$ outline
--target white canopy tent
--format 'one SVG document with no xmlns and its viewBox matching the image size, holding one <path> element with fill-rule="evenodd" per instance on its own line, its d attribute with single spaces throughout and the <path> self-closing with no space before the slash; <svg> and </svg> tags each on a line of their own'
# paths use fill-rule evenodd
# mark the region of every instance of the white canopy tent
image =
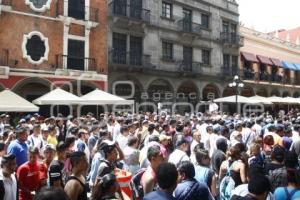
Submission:
<svg viewBox="0 0 300 200">
<path fill-rule="evenodd" d="M 74 105 L 79 104 L 82 100 L 77 96 L 59 88 L 56 88 L 48 93 L 34 100 L 33 103 L 39 105 Z"/>
<path fill-rule="evenodd" d="M 87 94 L 80 97 L 81 101 L 81 103 L 79 104 L 86 105 L 133 105 L 135 101 L 131 100 L 127 100 L 117 96 L 103 91 L 98 89 L 95 89 L 95 90 Z"/>
<path fill-rule="evenodd" d="M 266 98 L 272 102 L 272 103 L 283 104 L 300 104 L 300 99 L 295 98 L 291 97 L 283 97 L 274 96 Z"/>
<path fill-rule="evenodd" d="M 300 99 L 299 98 L 289 97 L 284 97 L 283 99 L 287 102 L 285 103 L 292 104 L 300 104 Z"/>
<path fill-rule="evenodd" d="M 255 102 L 267 105 L 272 105 L 273 104 L 272 101 L 271 101 L 266 97 L 264 97 L 256 95 L 255 96 L 249 97 L 249 99 L 255 101 Z"/>
<path fill-rule="evenodd" d="M 214 100 L 215 103 L 235 103 L 236 101 L 236 95 L 231 96 L 219 98 Z M 255 101 L 250 99 L 250 98 L 238 95 L 237 102 L 237 103 L 241 103 L 252 104 L 259 103 Z"/>
<path fill-rule="evenodd" d="M 30 102 L 18 95 L 8 89 L 1 91 L 0 94 L 0 112 L 35 112 L 39 111 L 39 107 L 36 106 Z"/>
</svg>

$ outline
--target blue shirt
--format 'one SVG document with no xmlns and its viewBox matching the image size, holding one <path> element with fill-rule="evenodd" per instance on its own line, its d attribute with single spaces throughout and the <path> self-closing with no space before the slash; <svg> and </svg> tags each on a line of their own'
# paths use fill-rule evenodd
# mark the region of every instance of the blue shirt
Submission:
<svg viewBox="0 0 300 200">
<path fill-rule="evenodd" d="M 284 187 L 279 187 L 275 190 L 274 194 L 275 200 L 286 200 L 288 199 L 285 191 Z M 294 194 L 291 198 L 291 200 L 295 200 L 300 198 L 300 190 L 298 190 L 298 191 L 294 193 Z M 287 187 L 289 193 L 292 193 L 290 192 L 296 188 Z"/>
<path fill-rule="evenodd" d="M 28 146 L 25 142 L 23 143 L 17 139 L 13 141 L 9 144 L 7 151 L 8 154 L 14 154 L 16 157 L 16 162 L 18 167 L 24 163 L 28 161 Z"/>
<path fill-rule="evenodd" d="M 154 191 L 149 193 L 144 196 L 143 200 L 176 200 L 176 198 L 171 195 L 160 190 L 156 190 L 158 191 Z"/>
<path fill-rule="evenodd" d="M 90 172 L 88 176 L 89 184 L 92 185 L 95 183 L 97 177 L 98 167 L 99 169 L 101 159 L 104 159 L 102 155 L 100 154 L 102 153 L 97 152 L 94 156 L 92 161 L 91 168 Z"/>
</svg>

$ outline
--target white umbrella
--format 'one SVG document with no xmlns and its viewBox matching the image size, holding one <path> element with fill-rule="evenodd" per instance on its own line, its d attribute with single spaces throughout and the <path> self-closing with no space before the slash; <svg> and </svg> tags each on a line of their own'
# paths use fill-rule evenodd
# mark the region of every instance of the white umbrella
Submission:
<svg viewBox="0 0 300 200">
<path fill-rule="evenodd" d="M 39 111 L 39 107 L 36 106 L 30 102 L 18 95 L 8 89 L 1 91 L 0 94 L 0 112 L 35 112 Z"/>
<path fill-rule="evenodd" d="M 285 97 L 283 98 L 285 102 L 286 100 L 286 103 L 291 104 L 300 104 L 300 99 L 299 99 L 292 97 Z"/>
<path fill-rule="evenodd" d="M 39 105 L 70 105 L 79 104 L 82 100 L 77 96 L 59 88 L 56 88 L 48 93 L 34 100 L 33 103 Z"/>
<path fill-rule="evenodd" d="M 286 101 L 283 97 L 274 96 L 269 97 L 267 99 L 269 100 L 273 103 L 287 103 L 287 99 Z"/>
<path fill-rule="evenodd" d="M 84 105 L 133 105 L 135 101 L 131 100 L 127 100 L 123 98 L 116 96 L 98 89 L 95 89 L 95 90 L 85 95 L 80 97 L 81 101 L 82 100 L 81 104 Z"/>
<path fill-rule="evenodd" d="M 268 105 L 272 104 L 272 103 L 268 98 L 256 95 L 248 98 L 250 99 L 257 102 L 258 103 L 260 103 Z"/>
<path fill-rule="evenodd" d="M 236 95 L 231 96 L 219 98 L 214 100 L 215 103 L 235 103 L 236 101 Z M 238 96 L 237 102 L 239 103 L 241 103 L 254 104 L 259 102 L 256 102 L 247 97 L 242 96 L 238 95 Z"/>
</svg>

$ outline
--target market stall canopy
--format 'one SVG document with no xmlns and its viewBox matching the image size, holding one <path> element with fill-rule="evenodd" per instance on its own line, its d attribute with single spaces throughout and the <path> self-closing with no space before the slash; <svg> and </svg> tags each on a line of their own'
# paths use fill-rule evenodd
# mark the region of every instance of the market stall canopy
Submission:
<svg viewBox="0 0 300 200">
<path fill-rule="evenodd" d="M 56 88 L 48 93 L 34 100 L 33 103 L 39 105 L 70 105 L 79 104 L 82 100 L 77 96 L 64 90 L 60 88 Z"/>
<path fill-rule="evenodd" d="M 84 105 L 124 105 L 133 105 L 135 101 L 131 100 L 127 100 L 117 96 L 103 91 L 98 89 L 95 89 L 95 90 L 85 95 L 80 97 L 81 101 L 82 100 L 81 104 Z"/>
<path fill-rule="evenodd" d="M 236 95 L 231 96 L 219 98 L 214 100 L 215 103 L 235 103 L 236 101 Z M 258 102 L 256 102 L 247 97 L 242 96 L 238 95 L 238 99 L 237 99 L 238 101 L 236 102 L 241 103 L 254 104 Z"/>
<path fill-rule="evenodd" d="M 248 98 L 258 103 L 263 103 L 261 104 L 269 105 L 273 104 L 268 98 L 256 95 Z"/>
<path fill-rule="evenodd" d="M 20 96 L 16 94 L 8 89 L 1 91 L 0 94 L 0 112 L 35 112 L 39 111 L 39 107 L 36 106 Z"/>
</svg>

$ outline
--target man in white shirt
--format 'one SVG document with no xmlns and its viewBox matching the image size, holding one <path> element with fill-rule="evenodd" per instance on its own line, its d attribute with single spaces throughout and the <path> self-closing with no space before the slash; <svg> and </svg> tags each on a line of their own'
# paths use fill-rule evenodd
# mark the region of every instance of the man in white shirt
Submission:
<svg viewBox="0 0 300 200">
<path fill-rule="evenodd" d="M 178 135 L 175 143 L 176 149 L 170 154 L 168 162 L 171 163 L 172 163 L 176 166 L 177 166 L 183 161 L 190 161 L 190 159 L 187 154 L 186 152 L 188 151 L 189 145 L 187 139 L 186 141 L 183 135 Z"/>
<path fill-rule="evenodd" d="M 123 125 L 120 130 L 121 134 L 118 135 L 116 139 L 117 143 L 118 143 L 120 148 L 122 149 L 126 149 L 125 148 L 127 145 L 128 141 L 129 129 L 127 125 Z"/>
<path fill-rule="evenodd" d="M 117 138 L 121 133 L 121 128 L 124 123 L 124 118 L 122 117 L 118 117 L 117 120 L 117 122 L 114 127 L 113 134 L 113 140 L 115 141 Z"/>
<path fill-rule="evenodd" d="M 33 128 L 33 132 L 28 138 L 28 142 L 27 140 L 28 145 L 34 147 L 38 148 L 38 149 L 40 153 L 43 147 L 43 140 L 41 136 L 41 126 L 38 124 L 34 124 Z"/>
<path fill-rule="evenodd" d="M 16 156 L 14 154 L 10 154 L 10 155 L 4 155 L 1 161 L 0 178 L 0 182 L 3 182 L 3 184 L 0 184 L 0 199 L 5 200 L 16 200 L 19 198 L 17 197 L 18 193 L 17 190 L 18 192 L 17 182 L 16 178 L 14 174 L 15 171 L 17 166 L 16 161 Z"/>
</svg>

